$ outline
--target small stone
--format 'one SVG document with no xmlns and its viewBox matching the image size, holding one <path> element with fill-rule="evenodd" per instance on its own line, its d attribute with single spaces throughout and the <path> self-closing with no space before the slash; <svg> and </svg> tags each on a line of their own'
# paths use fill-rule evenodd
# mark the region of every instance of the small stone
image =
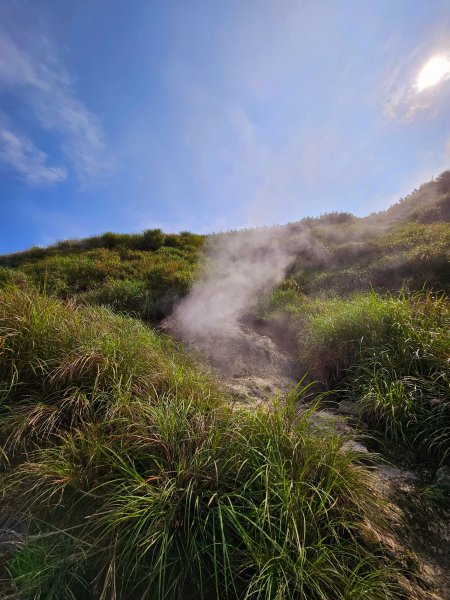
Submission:
<svg viewBox="0 0 450 600">
<path fill-rule="evenodd" d="M 349 400 L 343 400 L 339 403 L 339 407 L 338 410 L 341 414 L 354 416 L 356 417 L 360 417 L 361 415 L 361 411 L 354 402 L 353 402 Z"/>
<path fill-rule="evenodd" d="M 441 489 L 445 493 L 450 495 L 450 466 L 443 466 L 437 470 L 435 475 L 434 484 Z"/>
<path fill-rule="evenodd" d="M 349 440 L 351 441 L 348 441 L 343 444 L 343 448 L 347 450 L 359 453 L 365 453 L 365 454 L 369 453 L 369 451 L 366 446 L 365 446 L 359 442 L 353 440 Z"/>
</svg>

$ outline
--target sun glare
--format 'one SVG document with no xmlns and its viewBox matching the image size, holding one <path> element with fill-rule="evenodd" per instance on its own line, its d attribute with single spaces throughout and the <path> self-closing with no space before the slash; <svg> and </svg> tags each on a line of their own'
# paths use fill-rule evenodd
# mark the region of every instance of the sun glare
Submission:
<svg viewBox="0 0 450 600">
<path fill-rule="evenodd" d="M 424 65 L 417 76 L 416 85 L 417 91 L 420 92 L 437 84 L 450 75 L 450 60 L 444 56 L 434 56 Z"/>
</svg>

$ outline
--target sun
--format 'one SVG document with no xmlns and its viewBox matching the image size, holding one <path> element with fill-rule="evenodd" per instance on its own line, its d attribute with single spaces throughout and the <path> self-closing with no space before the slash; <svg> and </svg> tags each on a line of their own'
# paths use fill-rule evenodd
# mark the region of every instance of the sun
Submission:
<svg viewBox="0 0 450 600">
<path fill-rule="evenodd" d="M 418 92 L 420 92 L 437 84 L 450 75 L 450 60 L 445 56 L 434 56 L 423 66 L 418 75 L 416 81 L 416 88 Z"/>
</svg>

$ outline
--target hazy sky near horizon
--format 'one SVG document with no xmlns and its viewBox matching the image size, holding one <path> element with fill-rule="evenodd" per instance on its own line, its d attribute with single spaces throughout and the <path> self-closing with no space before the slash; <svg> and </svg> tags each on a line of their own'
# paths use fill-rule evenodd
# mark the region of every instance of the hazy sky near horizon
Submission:
<svg viewBox="0 0 450 600">
<path fill-rule="evenodd" d="M 108 231 L 127 232 L 159 227 L 167 231 L 191 230 L 199 233 L 266 224 L 283 223 L 333 210 L 346 210 L 361 216 L 385 208 L 423 182 L 450 167 L 450 0 L 230 0 L 225 2 L 216 0 L 1 0 L 0 9 L 0 253 Z"/>
</svg>

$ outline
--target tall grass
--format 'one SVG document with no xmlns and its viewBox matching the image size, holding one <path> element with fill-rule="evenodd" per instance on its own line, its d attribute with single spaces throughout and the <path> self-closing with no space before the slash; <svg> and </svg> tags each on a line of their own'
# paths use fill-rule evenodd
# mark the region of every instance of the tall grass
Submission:
<svg viewBox="0 0 450 600">
<path fill-rule="evenodd" d="M 290 274 L 301 286 L 304 293 L 317 295 L 325 293 L 343 296 L 372 288 L 382 292 L 388 290 L 395 293 L 404 287 L 412 291 L 418 291 L 425 287 L 438 291 L 450 289 L 450 272 L 448 268 L 450 257 L 450 229 L 447 223 L 393 223 L 390 227 L 378 228 L 371 221 L 358 220 L 349 226 L 333 226 L 314 228 L 312 233 L 316 239 L 316 252 L 312 260 L 305 260 L 305 256 L 300 256 Z M 317 245 L 319 239 L 321 244 L 320 251 Z"/>
<path fill-rule="evenodd" d="M 303 369 L 309 372 L 310 376 L 318 381 L 328 390 L 341 386 L 348 373 L 349 367 L 353 365 L 359 355 L 362 345 L 369 346 L 377 345 L 388 335 L 391 322 L 391 316 L 388 303 L 380 296 L 374 293 L 353 295 L 353 298 L 327 297 L 313 299 L 303 305 L 303 313 L 299 314 L 297 323 L 298 331 L 299 359 Z"/>
<path fill-rule="evenodd" d="M 25 292 L 10 288 L 2 291 L 0 307 L 1 350 L 0 359 L 0 391 L 2 422 L 0 429 L 6 447 L 44 441 L 64 431 L 109 418 L 122 410 L 127 411 L 135 399 L 145 397 L 149 402 L 156 395 L 165 393 L 174 387 L 190 398 L 204 398 L 204 377 L 190 366 L 172 341 L 157 334 L 136 320 L 115 315 L 107 309 L 88 307 L 81 308 L 72 303 L 64 303 L 35 292 Z M 209 402 L 214 403 L 219 394 L 212 384 L 208 393 Z"/>
<path fill-rule="evenodd" d="M 443 294 L 421 293 L 410 295 L 382 295 L 372 292 L 368 294 L 359 294 L 347 300 L 336 298 L 311 301 L 305 308 L 305 315 L 299 337 L 301 363 L 328 389 L 339 389 L 357 403 L 363 419 L 370 425 L 383 431 L 387 441 L 395 443 L 402 442 L 418 453 L 422 450 L 440 461 L 446 461 L 450 452 L 450 341 L 448 333 L 450 329 L 450 310 L 447 297 Z"/>
<path fill-rule="evenodd" d="M 20 569 L 21 560 L 30 550 L 26 548 L 14 557 L 10 569 L 18 584 L 40 581 L 42 567 L 59 575 L 31 588 L 46 597 L 49 589 L 56 597 L 61 585 L 60 570 L 61 556 L 72 574 L 72 593 L 76 596 L 79 581 L 93 588 L 91 597 L 148 598 L 335 598 L 394 597 L 395 589 L 381 558 L 361 542 L 365 518 L 375 523 L 377 506 L 372 495 L 369 476 L 351 462 L 355 457 L 342 450 L 342 439 L 310 430 L 307 417 L 298 417 L 292 407 L 279 408 L 269 415 L 260 409 L 253 414 L 215 409 L 206 419 L 205 413 L 172 397 L 158 406 L 147 406 L 137 423 L 110 422 L 85 434 L 66 435 L 58 446 L 38 450 L 10 474 L 5 488 L 20 497 L 23 508 L 67 531 L 67 549 L 54 550 L 51 544 L 61 545 L 61 533 L 48 534 L 43 539 L 48 548 L 44 564 Z M 52 567 L 51 555 L 57 563 Z"/>
<path fill-rule="evenodd" d="M 367 543 L 368 528 L 382 529 L 381 508 L 367 471 L 358 464 L 358 455 L 343 448 L 344 439 L 314 425 L 310 412 L 298 413 L 297 402 L 308 389 L 297 389 L 270 411 L 260 407 L 253 411 L 232 409 L 216 384 L 192 366 L 174 345 L 133 319 L 117 316 L 104 309 L 83 308 L 9 287 L 0 293 L 0 379 L 1 383 L 0 436 L 4 453 L 2 491 L 17 513 L 31 518 L 28 542 L 8 560 L 9 575 L 19 598 L 136 599 L 190 598 L 329 599 L 366 598 L 381 599 L 399 597 L 393 574 L 382 557 L 382 547 L 375 542 Z"/>
<path fill-rule="evenodd" d="M 450 459 L 450 308 L 446 296 L 428 294 L 415 295 L 407 299 L 391 299 L 388 303 L 393 318 L 388 334 L 381 343 L 373 347 L 367 346 L 362 348 L 360 356 L 350 372 L 349 392 L 352 398 L 357 401 L 362 416 L 370 425 L 382 429 L 388 442 L 403 442 L 418 453 L 422 450 L 442 463 Z"/>
</svg>

